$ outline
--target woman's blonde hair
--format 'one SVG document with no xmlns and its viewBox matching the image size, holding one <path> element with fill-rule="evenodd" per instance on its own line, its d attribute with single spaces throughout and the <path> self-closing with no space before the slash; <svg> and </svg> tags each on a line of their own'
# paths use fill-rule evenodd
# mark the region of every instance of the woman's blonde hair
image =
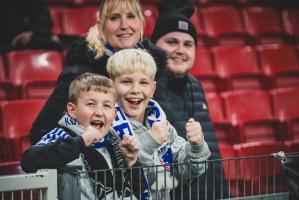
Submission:
<svg viewBox="0 0 299 200">
<path fill-rule="evenodd" d="M 104 76 L 97 74 L 87 72 L 78 76 L 71 82 L 69 90 L 69 101 L 75 104 L 77 103 L 79 96 L 81 92 L 87 92 L 91 90 L 100 92 L 105 93 L 111 93 L 114 97 L 114 101 L 116 100 L 114 84 L 113 84 L 112 80 Z"/>
<path fill-rule="evenodd" d="M 103 35 L 105 21 L 107 16 L 112 13 L 113 10 L 119 7 L 129 8 L 136 12 L 137 17 L 141 20 L 143 26 L 141 30 L 140 41 L 143 37 L 143 29 L 145 25 L 145 21 L 142 12 L 141 6 L 139 0 L 102 0 L 101 4 L 100 5 L 98 20 L 97 24 L 91 27 L 86 37 L 86 39 L 88 43 L 89 48 L 94 51 L 96 55 L 95 58 L 99 58 L 105 54 L 107 55 L 111 55 L 111 52 L 104 47 L 104 44 L 106 41 L 104 34 Z"/>
<path fill-rule="evenodd" d="M 156 64 L 153 57 L 147 52 L 145 50 L 139 49 L 124 49 L 115 53 L 111 56 L 109 58 L 107 62 L 107 71 L 109 75 L 110 78 L 114 80 L 117 77 L 125 73 L 141 72 L 149 76 L 153 80 L 154 80 L 156 73 L 157 69 Z"/>
</svg>

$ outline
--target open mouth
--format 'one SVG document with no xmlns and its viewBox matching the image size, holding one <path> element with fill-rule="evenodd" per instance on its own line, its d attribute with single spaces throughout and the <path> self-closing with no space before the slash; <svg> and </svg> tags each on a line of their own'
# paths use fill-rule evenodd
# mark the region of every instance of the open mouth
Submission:
<svg viewBox="0 0 299 200">
<path fill-rule="evenodd" d="M 91 123 L 91 127 L 92 126 L 98 130 L 99 130 L 104 126 L 104 122 L 99 120 L 93 120 L 95 121 L 91 121 L 90 125 Z"/>
<path fill-rule="evenodd" d="M 132 35 L 130 33 L 127 33 L 123 34 L 118 34 L 117 36 L 122 39 L 125 39 L 130 37 Z"/>
<path fill-rule="evenodd" d="M 182 62 L 186 61 L 186 59 L 182 57 L 171 57 L 172 60 L 177 61 L 182 61 Z"/>
<path fill-rule="evenodd" d="M 130 98 L 126 99 L 130 104 L 135 105 L 139 105 L 142 101 L 144 99 L 136 98 Z"/>
</svg>

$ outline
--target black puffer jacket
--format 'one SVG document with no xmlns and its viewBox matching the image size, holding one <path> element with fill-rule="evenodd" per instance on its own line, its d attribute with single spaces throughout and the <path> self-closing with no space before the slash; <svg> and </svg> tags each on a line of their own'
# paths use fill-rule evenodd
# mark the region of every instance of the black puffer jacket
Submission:
<svg viewBox="0 0 299 200">
<path fill-rule="evenodd" d="M 189 118 L 192 117 L 201 124 L 205 140 L 210 148 L 211 155 L 208 160 L 220 159 L 221 158 L 216 138 L 211 120 L 209 114 L 207 104 L 202 86 L 193 76 L 189 75 L 179 79 L 174 79 L 167 75 L 164 78 L 163 76 L 157 77 L 161 80 L 157 80 L 158 86 L 154 97 L 160 104 L 164 110 L 170 122 L 176 129 L 178 134 L 186 139 L 186 132 L 185 125 Z M 214 199 L 213 192 L 216 198 L 227 197 L 227 189 L 225 180 L 223 180 L 223 173 L 221 177 L 222 168 L 219 161 L 214 167 L 215 162 L 208 164 L 207 179 L 207 195 L 205 189 L 205 175 L 199 177 L 199 180 L 194 180 L 191 187 L 191 198 L 189 194 L 188 186 L 182 186 L 186 189 L 177 188 L 175 195 L 175 199 L 181 196 L 181 192 L 184 191 L 183 199 L 205 199 L 206 194 L 208 199 Z M 215 183 L 213 183 L 214 177 L 215 179 Z M 213 191 L 214 187 L 216 191 Z"/>
<path fill-rule="evenodd" d="M 219 159 L 220 157 L 219 151 L 211 120 L 208 111 L 207 103 L 205 98 L 203 89 L 199 82 L 192 76 L 188 75 L 183 78 L 179 79 L 173 79 L 168 76 L 164 78 L 169 81 L 162 81 L 158 80 L 158 88 L 155 94 L 154 98 L 165 108 L 167 117 L 171 120 L 171 124 L 175 127 L 177 131 L 180 136 L 186 139 L 186 123 L 190 117 L 192 117 L 201 124 L 205 139 L 209 145 L 210 150 L 212 154 L 209 159 Z M 163 77 L 159 77 L 160 80 Z"/>
<path fill-rule="evenodd" d="M 106 64 L 109 57 L 108 56 L 104 56 L 98 59 L 94 59 L 95 53 L 88 48 L 87 43 L 84 39 L 80 39 L 71 45 L 68 51 L 66 62 L 66 67 L 64 71 L 59 76 L 54 90 L 44 106 L 36 119 L 33 124 L 29 134 L 32 144 L 36 144 L 41 138 L 44 135 L 57 126 L 58 121 L 62 116 L 65 110 L 68 99 L 68 93 L 70 84 L 73 79 L 83 73 L 88 72 L 99 74 L 106 76 L 108 75 L 106 69 Z M 154 58 L 157 64 L 158 68 L 157 77 L 161 76 L 164 77 L 166 72 L 162 67 L 164 67 L 166 62 L 166 56 L 163 51 L 154 47 L 149 40 L 145 40 L 137 45 L 136 44 L 136 48 L 145 48 Z"/>
</svg>

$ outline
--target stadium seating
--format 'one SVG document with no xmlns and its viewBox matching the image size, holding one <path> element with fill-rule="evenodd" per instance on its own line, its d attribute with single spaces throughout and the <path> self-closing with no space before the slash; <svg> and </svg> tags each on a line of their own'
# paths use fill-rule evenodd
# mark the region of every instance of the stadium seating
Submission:
<svg viewBox="0 0 299 200">
<path fill-rule="evenodd" d="M 288 140 L 292 140 L 299 139 L 299 109 L 298 105 L 299 99 L 299 88 L 282 88 L 278 89 L 271 90 L 271 94 L 275 117 L 280 121 L 280 123 L 284 124 L 283 129 L 282 127 L 280 131 L 284 138 Z"/>
<path fill-rule="evenodd" d="M 61 34 L 62 32 L 62 24 L 61 26 L 62 21 L 61 18 L 62 18 L 60 10 L 60 8 L 52 7 L 49 8 L 53 24 L 52 28 L 52 32 L 55 34 Z"/>
<path fill-rule="evenodd" d="M 11 99 L 14 95 L 12 91 L 12 84 L 8 81 L 6 69 L 5 64 L 4 58 L 2 54 L 0 54 L 0 101 L 4 100 L 8 100 Z"/>
<path fill-rule="evenodd" d="M 282 11 L 283 23 L 284 27 L 286 32 L 292 36 L 299 38 L 299 26 L 298 28 L 299 20 L 299 10 L 298 8 L 296 9 L 285 9 Z"/>
<path fill-rule="evenodd" d="M 261 142 L 256 142 L 240 144 L 234 145 L 234 150 L 237 157 L 246 157 L 246 160 L 239 160 L 238 165 L 239 193 L 247 195 L 251 194 L 255 194 L 255 195 L 271 193 L 273 192 L 273 188 L 275 188 L 275 184 L 279 184 L 280 180 L 281 170 L 281 164 L 280 160 L 273 157 L 265 156 L 284 150 L 284 146 L 282 142 L 265 141 Z"/>
<path fill-rule="evenodd" d="M 150 37 L 153 31 L 158 15 L 157 5 L 152 3 L 144 3 L 146 2 L 142 3 L 142 7 L 143 15 L 145 19 L 145 23 L 144 36 L 146 37 Z"/>
<path fill-rule="evenodd" d="M 268 78 L 269 80 L 267 84 L 269 88 L 284 87 L 299 87 L 299 70 L 298 57 L 297 52 L 295 46 L 291 45 L 273 44 L 269 45 L 260 45 L 257 49 L 259 54 L 260 62 L 261 67 L 264 73 Z"/>
<path fill-rule="evenodd" d="M 89 5 L 94 5 L 98 6 L 100 2 L 99 0 L 45 0 L 45 2 L 49 5 L 63 6 L 67 7 L 76 6 L 81 7 L 79 6 L 83 7 Z"/>
<path fill-rule="evenodd" d="M 223 102 L 222 101 L 221 96 L 216 93 L 210 93 L 206 95 L 206 99 L 208 104 L 209 112 L 213 125 L 215 132 L 218 144 L 226 144 L 231 143 L 229 138 L 228 133 L 230 130 L 231 126 L 229 121 L 227 120 L 223 106 Z"/>
<path fill-rule="evenodd" d="M 254 38 L 256 43 L 282 43 L 285 41 L 286 33 L 285 33 L 280 19 L 280 15 L 278 11 L 272 8 L 268 7 L 248 7 L 243 10 L 244 25 L 248 33 Z"/>
<path fill-rule="evenodd" d="M 227 90 L 250 89 L 262 89 L 265 87 L 263 82 L 265 77 L 258 65 L 256 50 L 251 46 L 218 46 L 212 48 L 215 64 L 216 70 L 221 78 L 222 80 L 222 90 Z"/>
<path fill-rule="evenodd" d="M 36 50 L 27 50 L 25 51 L 19 51 L 9 52 L 7 55 L 8 60 L 9 80 L 14 86 L 17 94 L 17 98 L 46 98 L 50 95 L 55 85 L 57 79 L 62 69 L 63 63 L 63 57 L 61 53 L 56 51 Z"/>
<path fill-rule="evenodd" d="M 212 45 L 227 44 L 246 44 L 248 38 L 246 33 L 243 27 L 239 10 L 233 7 L 229 6 L 213 6 L 211 7 L 207 7 L 202 9 L 202 15 L 204 22 L 205 33 L 211 38 L 210 42 Z"/>
<path fill-rule="evenodd" d="M 15 160 L 19 160 L 21 153 L 29 147 L 30 147 L 30 142 L 28 136 L 29 131 L 31 127 L 32 123 L 35 119 L 40 111 L 45 101 L 45 100 L 32 99 L 28 100 L 13 100 L 0 103 L 0 110 L 2 118 L 1 119 L 2 130 L 1 131 L 1 139 L 2 145 L 1 143 L 2 152 L 9 153 L 3 156 L 6 161 Z"/>
<path fill-rule="evenodd" d="M 81 36 L 86 35 L 90 27 L 96 24 L 98 7 L 84 7 L 82 8 L 65 8 L 61 9 L 62 21 L 62 32 L 64 35 L 77 36 Z"/>
<path fill-rule="evenodd" d="M 220 90 L 221 89 L 217 86 L 220 84 L 220 77 L 216 71 L 215 72 L 214 66 L 212 60 L 212 56 L 209 48 L 206 48 L 200 47 L 196 49 L 196 53 L 195 62 L 193 66 L 190 71 L 190 73 L 198 79 L 202 85 L 206 93 L 215 92 L 219 92 Z"/>
<path fill-rule="evenodd" d="M 9 162 L 1 162 L 0 165 L 0 176 L 3 175 L 20 174 L 24 173 L 21 168 L 20 163 L 20 161 L 13 161 Z"/>
<path fill-rule="evenodd" d="M 196 29 L 198 34 L 198 47 L 204 46 L 208 43 L 207 38 L 207 36 L 205 32 L 202 17 L 201 12 L 199 8 L 195 6 L 195 11 L 193 15 L 191 16 L 190 21 L 192 22 Z"/>
<path fill-rule="evenodd" d="M 273 141 L 280 140 L 279 136 L 276 132 L 276 127 L 279 127 L 278 121 L 274 118 L 271 107 L 269 94 L 267 92 L 260 90 L 241 90 L 237 91 L 230 91 L 221 93 L 222 97 L 224 101 L 224 106 L 228 119 L 233 126 L 233 130 L 229 132 L 229 137 L 233 143 L 240 143 L 260 141 Z"/>
</svg>

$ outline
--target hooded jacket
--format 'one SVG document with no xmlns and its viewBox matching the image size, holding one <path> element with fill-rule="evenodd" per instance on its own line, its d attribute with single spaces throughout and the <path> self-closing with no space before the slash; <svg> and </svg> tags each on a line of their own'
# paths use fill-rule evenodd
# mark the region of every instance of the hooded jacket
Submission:
<svg viewBox="0 0 299 200">
<path fill-rule="evenodd" d="M 137 138 L 141 145 L 140 152 L 138 158 L 139 163 L 148 167 L 146 174 L 151 192 L 152 199 L 170 199 L 169 191 L 177 186 L 177 182 L 182 182 L 187 183 L 196 177 L 198 177 L 205 173 L 206 169 L 206 165 L 204 161 L 206 161 L 210 155 L 210 152 L 207 144 L 204 140 L 203 144 L 194 145 L 177 135 L 177 133 L 173 126 L 170 126 L 168 140 L 162 144 L 158 143 L 151 135 L 149 131 L 150 129 L 150 124 L 148 123 L 143 124 L 130 118 L 130 122 Z M 159 110 L 162 114 L 163 118 L 165 117 L 163 110 Z M 147 108 L 145 116 L 150 112 Z M 188 163 L 198 163 L 193 165 L 188 165 Z M 164 166 L 158 166 L 162 164 L 167 164 Z M 151 166 L 157 166 L 155 167 L 149 167 Z"/>
<path fill-rule="evenodd" d="M 92 50 L 88 48 L 87 43 L 85 39 L 79 39 L 70 46 L 67 53 L 66 66 L 59 76 L 54 90 L 43 107 L 33 124 L 29 134 L 32 144 L 36 144 L 43 136 L 54 128 L 55 128 L 59 120 L 63 115 L 66 108 L 65 105 L 67 104 L 68 98 L 69 87 L 72 80 L 76 77 L 86 72 L 94 73 L 103 75 L 108 76 L 106 69 L 106 64 L 109 56 L 105 55 L 97 59 L 94 58 L 95 54 Z M 157 77 L 164 74 L 164 69 L 159 66 L 165 66 L 166 61 L 166 57 L 165 53 L 161 50 L 153 46 L 153 44 L 149 40 L 145 40 L 142 42 L 137 44 L 135 48 L 142 48 L 147 50 L 154 58 L 157 64 L 158 68 L 157 73 Z"/>
</svg>

